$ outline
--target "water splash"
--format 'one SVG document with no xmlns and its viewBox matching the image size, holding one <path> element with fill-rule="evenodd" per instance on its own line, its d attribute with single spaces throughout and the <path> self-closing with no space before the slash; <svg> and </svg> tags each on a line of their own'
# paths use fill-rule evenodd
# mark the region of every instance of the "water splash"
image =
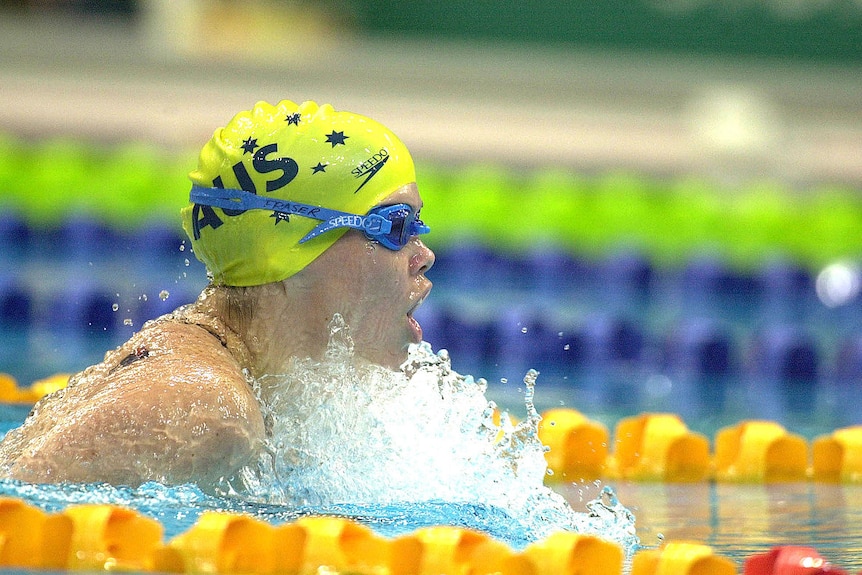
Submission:
<svg viewBox="0 0 862 575">
<path fill-rule="evenodd" d="M 330 327 L 330 343 L 324 361 L 296 360 L 286 374 L 261 378 L 253 383 L 263 407 L 270 437 L 260 463 L 223 484 L 223 494 L 271 504 L 321 509 L 344 505 L 415 506 L 444 502 L 465 509 L 503 512 L 524 541 L 536 540 L 562 529 L 601 535 L 632 551 L 638 543 L 633 517 L 608 489 L 583 512 L 575 512 L 561 495 L 543 485 L 547 467 L 538 433 L 539 415 L 532 401 L 539 373 L 532 369 L 524 377 L 526 417 L 517 424 L 485 397 L 487 382 L 454 372 L 445 349 L 435 354 L 427 342 L 411 347 L 401 373 L 360 362 L 354 355 L 352 338 L 342 318 L 336 317 Z"/>
</svg>

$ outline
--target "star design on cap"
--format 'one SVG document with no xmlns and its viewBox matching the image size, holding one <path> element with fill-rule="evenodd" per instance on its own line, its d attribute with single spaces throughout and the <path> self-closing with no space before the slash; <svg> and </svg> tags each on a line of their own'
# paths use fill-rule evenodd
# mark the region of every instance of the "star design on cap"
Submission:
<svg viewBox="0 0 862 575">
<path fill-rule="evenodd" d="M 345 140 L 349 138 L 348 136 L 345 136 L 343 130 L 342 132 L 334 131 L 326 136 L 326 141 L 331 144 L 333 148 L 338 144 L 345 145 Z"/>
<path fill-rule="evenodd" d="M 312 167 L 313 173 L 312 171 L 312 175 L 318 173 L 322 172 L 325 173 L 326 164 L 318 163 L 317 165 Z"/>
<path fill-rule="evenodd" d="M 275 218 L 275 225 L 277 225 L 283 221 L 289 222 L 290 220 L 289 214 L 282 212 L 277 211 L 273 211 L 270 217 Z"/>
<path fill-rule="evenodd" d="M 298 113 L 288 114 L 285 119 L 288 123 L 288 125 L 299 125 L 300 120 L 301 116 L 300 113 L 296 112 Z"/>
<path fill-rule="evenodd" d="M 242 147 L 245 153 L 253 153 L 256 148 L 258 147 L 256 138 L 255 140 L 250 137 L 243 141 Z"/>
</svg>

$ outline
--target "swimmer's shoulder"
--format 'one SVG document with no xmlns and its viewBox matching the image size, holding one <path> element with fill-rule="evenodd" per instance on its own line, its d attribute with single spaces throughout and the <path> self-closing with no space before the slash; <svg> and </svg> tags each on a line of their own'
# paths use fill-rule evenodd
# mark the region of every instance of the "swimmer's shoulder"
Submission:
<svg viewBox="0 0 862 575">
<path fill-rule="evenodd" d="M 263 420 L 259 402 L 253 390 L 252 381 L 245 368 L 245 349 L 220 322 L 197 316 L 176 314 L 148 323 L 126 343 L 107 355 L 99 368 L 103 372 L 93 381 L 100 391 L 139 405 L 149 402 L 162 411 L 165 403 L 196 409 L 196 413 L 207 413 L 210 426 L 214 423 L 217 413 L 224 413 L 228 419 L 240 422 L 247 428 L 244 434 L 259 435 L 263 433 Z"/>
<path fill-rule="evenodd" d="M 201 369 L 212 371 L 220 376 L 246 380 L 242 367 L 247 364 L 248 352 L 237 335 L 230 331 L 223 323 L 212 317 L 182 308 L 176 312 L 146 323 L 143 328 L 117 349 L 107 353 L 102 364 L 106 376 L 120 375 L 127 372 L 136 374 L 154 370 L 169 369 L 174 377 L 185 375 L 193 378 L 201 375 Z"/>
<path fill-rule="evenodd" d="M 229 338 L 210 322 L 190 320 L 186 317 L 167 316 L 149 323 L 117 349 L 107 353 L 104 361 L 74 376 L 66 393 L 48 401 L 18 432 L 26 446 L 12 468 L 11 476 L 29 481 L 62 480 L 83 482 L 98 481 L 135 485 L 150 480 L 177 483 L 192 481 L 209 486 L 256 460 L 266 436 L 261 408 L 240 362 L 229 348 Z M 64 415 L 46 419 L 48 413 Z"/>
</svg>

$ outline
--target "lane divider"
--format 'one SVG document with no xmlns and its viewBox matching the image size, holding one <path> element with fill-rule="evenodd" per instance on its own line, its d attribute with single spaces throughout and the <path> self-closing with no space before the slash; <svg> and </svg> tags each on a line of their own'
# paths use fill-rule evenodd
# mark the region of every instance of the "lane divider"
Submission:
<svg viewBox="0 0 862 575">
<path fill-rule="evenodd" d="M 156 520 L 122 506 L 95 504 L 75 505 L 52 515 L 17 499 L 0 497 L 0 568 L 85 572 L 112 571 L 218 575 L 303 575 L 310 574 L 425 575 L 621 575 L 625 570 L 623 549 L 596 536 L 558 531 L 517 551 L 484 533 L 454 526 L 423 527 L 409 534 L 389 539 L 376 534 L 369 527 L 341 517 L 310 516 L 276 526 L 239 513 L 207 511 L 187 530 L 164 543 L 162 525 Z M 673 541 L 656 548 L 638 550 L 631 559 L 630 575 L 733 575 L 739 572 L 733 560 L 715 553 L 711 546 L 689 541 Z M 812 547 L 782 546 L 744 560 L 742 575 L 846 575 L 846 571 L 833 566 Z"/>
<path fill-rule="evenodd" d="M 0 403 L 34 403 L 46 395 L 65 387 L 71 374 L 61 373 L 33 382 L 29 387 L 19 387 L 14 377 L 4 373 L 0 373 Z"/>
<path fill-rule="evenodd" d="M 802 437 L 788 431 L 776 422 L 752 420 L 723 428 L 716 433 L 714 453 L 710 452 L 708 438 L 689 430 L 678 414 L 648 413 L 619 420 L 612 436 L 601 423 L 591 421 L 575 409 L 557 408 L 543 413 L 538 438 L 549 448 L 546 458 L 550 471 L 547 483 L 617 479 L 636 481 L 750 483 L 771 483 L 801 481 L 862 484 L 862 425 L 849 427 L 815 438 L 811 445 Z"/>
<path fill-rule="evenodd" d="M 715 480 L 727 482 L 778 482 L 801 481 L 806 479 L 808 467 L 808 445 L 802 437 L 787 432 L 780 424 L 768 421 L 746 421 L 733 426 L 720 429 L 716 436 L 714 464 L 715 463 Z"/>
<path fill-rule="evenodd" d="M 737 572 L 735 564 L 731 560 L 714 554 L 709 546 L 693 542 L 682 541 L 667 543 L 663 548 L 656 550 L 648 550 L 637 553 L 633 559 L 631 575 L 697 574 L 702 575 L 733 575 Z"/>
<path fill-rule="evenodd" d="M 690 432 L 681 418 L 674 414 L 644 414 L 638 416 L 622 419 L 616 426 L 614 451 L 609 468 L 614 477 L 633 480 L 647 480 L 691 482 L 704 480 L 708 475 L 710 463 L 708 439 L 703 435 Z"/>
</svg>

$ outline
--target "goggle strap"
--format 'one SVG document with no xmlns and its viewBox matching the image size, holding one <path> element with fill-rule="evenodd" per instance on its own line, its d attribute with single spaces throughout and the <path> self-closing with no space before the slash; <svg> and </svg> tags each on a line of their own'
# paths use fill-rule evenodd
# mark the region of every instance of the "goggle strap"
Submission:
<svg viewBox="0 0 862 575">
<path fill-rule="evenodd" d="M 346 227 L 362 231 L 373 237 L 384 235 L 391 231 L 392 223 L 388 220 L 377 214 L 370 214 L 363 216 L 329 210 L 338 215 L 329 218 L 318 225 L 302 238 L 298 241 L 301 244 L 331 230 L 339 228 Z"/>
<path fill-rule="evenodd" d="M 391 231 L 392 222 L 377 214 L 359 215 L 297 202 L 264 197 L 244 190 L 193 185 L 190 194 L 190 202 L 230 210 L 241 210 L 256 209 L 269 210 L 288 215 L 296 215 L 323 221 L 298 242 L 303 243 L 325 232 L 341 227 L 347 227 L 363 231 L 372 236 L 384 235 Z"/>
</svg>

